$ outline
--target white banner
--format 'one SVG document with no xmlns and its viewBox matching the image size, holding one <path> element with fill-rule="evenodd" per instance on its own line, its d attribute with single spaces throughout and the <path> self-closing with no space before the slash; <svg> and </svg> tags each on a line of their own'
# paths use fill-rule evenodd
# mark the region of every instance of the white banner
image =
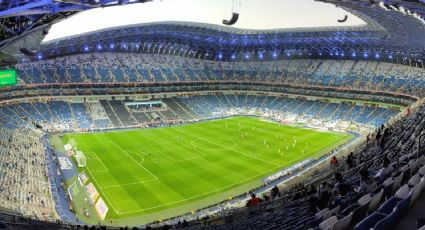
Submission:
<svg viewBox="0 0 425 230">
<path fill-rule="evenodd" d="M 63 170 L 68 170 L 72 169 L 72 164 L 70 160 L 68 158 L 64 157 L 58 157 L 58 160 L 60 165 L 60 169 Z"/>
<path fill-rule="evenodd" d="M 92 183 L 89 183 L 86 187 L 91 199 L 92 203 L 95 203 L 96 200 L 99 196 L 99 194 L 96 189 Z"/>
<path fill-rule="evenodd" d="M 98 215 L 101 220 L 104 220 L 108 211 L 108 207 L 107 206 L 101 197 L 100 197 L 97 202 L 95 206 L 96 210 Z"/>
</svg>

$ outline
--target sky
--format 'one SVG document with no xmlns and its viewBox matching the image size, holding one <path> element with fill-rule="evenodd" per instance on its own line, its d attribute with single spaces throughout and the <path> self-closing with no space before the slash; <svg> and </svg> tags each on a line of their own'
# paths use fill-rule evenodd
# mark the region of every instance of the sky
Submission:
<svg viewBox="0 0 425 230">
<path fill-rule="evenodd" d="M 233 10 L 240 14 L 238 22 L 231 27 L 246 29 L 264 30 L 292 28 L 365 25 L 365 22 L 359 18 L 333 5 L 311 0 L 154 0 L 153 2 L 132 4 L 128 5 L 102 8 L 95 9 L 82 12 L 68 18 L 53 25 L 43 42 L 107 28 L 134 24 L 169 21 L 196 22 L 214 24 L 221 24 L 223 19 L 230 19 Z M 336 21 L 341 19 L 348 14 L 348 20 L 342 24 Z"/>
</svg>

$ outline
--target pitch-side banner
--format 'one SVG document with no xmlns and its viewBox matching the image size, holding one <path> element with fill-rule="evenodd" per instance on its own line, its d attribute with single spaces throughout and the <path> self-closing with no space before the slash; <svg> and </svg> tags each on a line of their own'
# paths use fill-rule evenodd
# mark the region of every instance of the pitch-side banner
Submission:
<svg viewBox="0 0 425 230">
<path fill-rule="evenodd" d="M 101 197 L 100 197 L 96 203 L 95 207 L 98 215 L 101 220 L 104 220 L 108 211 L 108 207 L 107 206 Z"/>
<path fill-rule="evenodd" d="M 91 199 L 92 203 L 95 203 L 97 198 L 99 197 L 99 194 L 96 189 L 92 183 L 89 183 L 86 187 Z"/>
</svg>

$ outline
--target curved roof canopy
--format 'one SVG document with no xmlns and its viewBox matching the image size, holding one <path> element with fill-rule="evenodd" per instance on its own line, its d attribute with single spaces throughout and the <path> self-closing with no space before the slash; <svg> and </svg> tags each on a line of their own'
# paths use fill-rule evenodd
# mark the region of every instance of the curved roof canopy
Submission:
<svg viewBox="0 0 425 230">
<path fill-rule="evenodd" d="M 291 28 L 306 28 L 360 26 L 367 25 L 363 20 L 341 8 L 338 8 L 331 4 L 309 0 L 201 0 L 167 0 L 161 1 L 157 0 L 143 4 L 128 5 L 116 7 L 94 9 L 77 14 L 52 26 L 44 41 L 47 42 L 52 40 L 94 31 L 102 29 L 135 24 L 139 24 L 169 22 L 185 22 L 218 25 L 225 26 L 221 24 L 223 19 L 230 19 L 233 12 L 238 13 L 239 17 L 238 22 L 231 26 L 233 28 L 247 30 L 273 30 Z M 338 19 L 347 16 L 347 21 L 339 24 Z"/>
<path fill-rule="evenodd" d="M 47 35 L 46 42 L 40 45 L 40 41 L 46 34 L 44 29 L 38 31 L 37 36 L 28 36 L 2 48 L 3 52 L 13 55 L 17 60 L 22 61 L 37 59 L 42 60 L 62 56 L 93 52 L 134 52 L 166 54 L 221 61 L 256 60 L 283 58 L 311 58 L 366 59 L 395 61 L 406 63 L 422 63 L 425 58 L 425 5 L 419 1 L 381 0 L 215 0 L 160 0 L 139 5 L 120 6 L 113 9 L 97 9 L 81 13 L 75 17 L 57 24 Z M 221 25 L 222 19 L 228 19 L 233 12 L 240 13 L 238 22 L 231 26 Z M 19 50 L 22 46 L 33 54 L 27 60 Z M 136 2 L 131 0 L 119 0 L 122 4 Z M 59 33 L 61 29 L 66 29 L 65 33 Z M 241 5 L 232 6 L 235 1 Z M 90 13 L 96 17 L 89 18 Z M 95 20 L 102 23 L 96 25 Z"/>
</svg>

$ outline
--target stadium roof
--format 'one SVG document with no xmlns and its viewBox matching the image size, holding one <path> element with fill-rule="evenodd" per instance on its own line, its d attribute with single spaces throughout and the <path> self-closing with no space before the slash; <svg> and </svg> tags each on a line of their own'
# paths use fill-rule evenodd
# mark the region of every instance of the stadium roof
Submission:
<svg viewBox="0 0 425 230">
<path fill-rule="evenodd" d="M 348 26 L 366 26 L 364 21 L 341 8 L 338 8 L 331 4 L 308 0 L 297 0 L 296 5 L 294 0 L 204 0 L 169 0 L 159 1 L 157 0 L 143 4 L 129 5 L 117 7 L 103 8 L 95 9 L 80 13 L 53 25 L 48 34 L 44 40 L 46 42 L 56 39 L 80 34 L 107 28 L 136 24 L 167 22 L 182 22 L 201 23 L 215 25 L 222 25 L 222 20 L 231 18 L 232 12 L 239 13 L 239 18 L 236 24 L 229 26 L 233 28 L 255 30 L 273 30 L 287 28 L 347 27 Z M 347 19 L 343 24 L 337 20 L 347 15 Z"/>
<path fill-rule="evenodd" d="M 338 26 L 289 29 L 274 29 L 283 26 L 267 22 L 264 16 L 259 18 L 256 22 L 264 25 L 248 26 L 249 17 L 244 23 L 244 15 L 235 26 L 224 26 L 219 24 L 228 10 L 224 10 L 215 18 L 205 16 L 200 9 L 194 11 L 199 13 L 190 16 L 187 12 L 188 22 L 173 14 L 167 17 L 177 17 L 176 19 L 166 18 L 161 21 L 159 15 L 156 19 L 141 21 L 133 20 L 136 24 L 124 26 L 111 23 L 102 23 L 111 27 L 40 44 L 41 40 L 45 37 L 50 24 L 42 25 L 32 33 L 21 35 L 20 39 L 1 48 L 2 52 L 12 55 L 19 61 L 31 59 L 48 59 L 61 56 L 92 52 L 145 52 L 164 53 L 204 59 L 228 61 L 237 60 L 254 60 L 248 57 L 257 57 L 261 59 L 265 57 L 329 58 L 350 59 L 356 59 L 361 56 L 366 59 L 372 58 L 379 60 L 384 57 L 389 61 L 394 60 L 405 63 L 423 63 L 425 55 L 425 4 L 418 1 L 405 1 L 389 0 L 385 1 L 371 0 L 318 0 L 321 2 L 333 4 L 332 9 L 336 6 L 341 14 L 333 16 L 334 23 L 345 25 Z M 367 24 L 355 24 L 348 26 L 351 20 L 356 18 L 351 15 L 355 15 Z M 26 48 L 31 57 L 24 58 L 19 48 Z M 188 2 L 197 0 L 164 0 L 158 3 L 184 1 Z M 278 14 L 270 14 L 269 20 L 276 19 Z M 233 9 L 228 12 L 239 10 L 243 14 L 243 5 L 238 9 Z M 248 4 L 252 0 L 238 0 Z M 232 0 L 222 0 L 229 3 L 230 9 Z M 337 22 L 346 15 L 350 15 L 344 20 Z M 90 23 L 86 21 L 81 21 L 79 25 Z M 119 1 L 123 3 L 134 3 L 129 1 Z M 199 20 L 192 22 L 199 15 Z M 142 6 L 157 3 L 146 3 Z M 135 5 L 131 5 L 132 9 L 136 9 Z M 318 4 L 316 1 L 308 4 Z M 258 2 L 273 1 L 267 0 Z"/>
</svg>

